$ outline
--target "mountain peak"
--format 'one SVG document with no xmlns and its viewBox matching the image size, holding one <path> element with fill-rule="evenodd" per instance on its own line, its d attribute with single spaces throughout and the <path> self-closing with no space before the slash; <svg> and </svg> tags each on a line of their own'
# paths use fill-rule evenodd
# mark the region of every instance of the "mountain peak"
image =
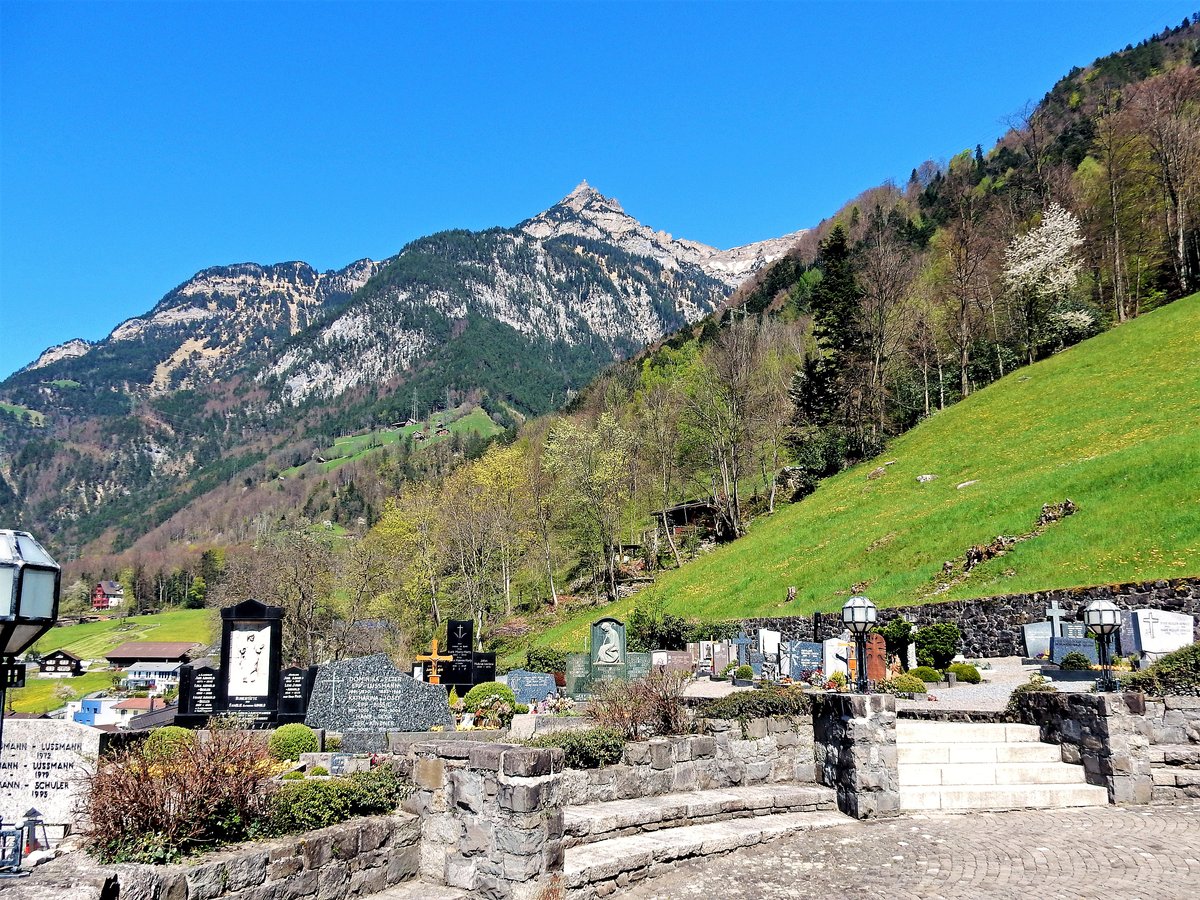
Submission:
<svg viewBox="0 0 1200 900">
<path fill-rule="evenodd" d="M 607 197 L 596 190 L 584 179 L 567 195 L 556 206 L 568 208 L 578 213 L 588 209 L 600 209 L 611 212 L 623 213 L 624 211 L 619 202 L 614 198 Z"/>
</svg>

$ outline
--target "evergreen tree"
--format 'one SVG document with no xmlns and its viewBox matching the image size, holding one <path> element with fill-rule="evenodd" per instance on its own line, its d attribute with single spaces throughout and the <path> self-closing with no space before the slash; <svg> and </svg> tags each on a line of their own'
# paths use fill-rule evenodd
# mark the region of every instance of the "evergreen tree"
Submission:
<svg viewBox="0 0 1200 900">
<path fill-rule="evenodd" d="M 846 229 L 838 223 L 820 247 L 818 262 L 823 277 L 812 289 L 810 305 L 814 318 L 814 331 L 820 345 L 838 360 L 860 344 L 861 328 L 859 320 L 862 292 L 856 281 Z"/>
</svg>

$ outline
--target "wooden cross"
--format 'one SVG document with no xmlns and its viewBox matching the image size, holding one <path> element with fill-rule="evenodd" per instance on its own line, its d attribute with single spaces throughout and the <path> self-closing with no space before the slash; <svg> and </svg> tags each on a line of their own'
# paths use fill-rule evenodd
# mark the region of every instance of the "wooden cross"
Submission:
<svg viewBox="0 0 1200 900">
<path fill-rule="evenodd" d="M 453 661 L 453 655 L 438 655 L 438 640 L 434 638 L 431 645 L 431 652 L 427 655 L 419 655 L 414 657 L 415 661 L 431 663 L 429 683 L 434 684 L 440 684 L 439 663 Z"/>
<path fill-rule="evenodd" d="M 1061 624 L 1062 618 L 1065 611 L 1060 608 L 1057 600 L 1054 600 L 1049 607 L 1045 608 L 1045 613 L 1049 618 L 1052 624 L 1052 635 L 1056 637 L 1062 637 Z"/>
</svg>

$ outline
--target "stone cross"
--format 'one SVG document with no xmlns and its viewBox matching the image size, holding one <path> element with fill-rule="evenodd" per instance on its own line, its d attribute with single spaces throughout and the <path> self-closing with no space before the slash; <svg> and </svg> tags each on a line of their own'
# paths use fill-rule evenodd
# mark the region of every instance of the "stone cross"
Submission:
<svg viewBox="0 0 1200 900">
<path fill-rule="evenodd" d="M 413 658 L 419 662 L 431 662 L 430 676 L 429 680 L 431 684 L 440 684 L 439 665 L 442 662 L 453 662 L 453 655 L 438 655 L 438 640 L 434 638 L 431 645 L 431 652 L 427 655 L 418 655 Z"/>
<path fill-rule="evenodd" d="M 1161 623 L 1161 619 L 1156 616 L 1153 610 L 1147 612 L 1139 618 L 1148 626 L 1147 631 L 1147 636 L 1151 637 L 1155 637 L 1155 625 Z"/>
<path fill-rule="evenodd" d="M 754 642 L 748 635 L 742 633 L 730 642 L 737 646 L 738 661 L 740 665 L 747 665 L 747 647 Z"/>
<path fill-rule="evenodd" d="M 1052 635 L 1058 637 L 1062 637 L 1061 622 L 1065 611 L 1060 608 L 1057 600 L 1054 600 L 1049 607 L 1045 608 L 1045 613 L 1052 623 Z"/>
</svg>

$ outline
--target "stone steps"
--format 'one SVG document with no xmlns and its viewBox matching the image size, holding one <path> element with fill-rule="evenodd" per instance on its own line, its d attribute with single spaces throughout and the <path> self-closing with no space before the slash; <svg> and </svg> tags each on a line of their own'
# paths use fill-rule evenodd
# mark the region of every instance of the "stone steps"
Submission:
<svg viewBox="0 0 1200 900">
<path fill-rule="evenodd" d="M 380 893 L 369 895 L 372 900 L 465 900 L 469 895 L 457 889 L 441 885 L 431 884 L 419 881 L 411 881 L 394 886 Z"/>
<path fill-rule="evenodd" d="M 695 857 L 718 855 L 767 842 L 796 832 L 840 826 L 861 827 L 859 823 L 835 811 L 820 811 L 771 814 L 660 830 L 652 833 L 613 838 L 569 849 L 565 855 L 564 878 L 568 900 L 587 900 L 608 895 L 634 882 L 669 871 L 682 862 Z"/>
<path fill-rule="evenodd" d="M 836 794 L 832 789 L 810 784 L 765 784 L 760 785 L 687 792 L 569 807 L 564 812 L 564 846 L 568 848 L 626 836 L 747 817 L 774 814 L 836 810 Z"/>
<path fill-rule="evenodd" d="M 1084 768 L 1062 762 L 1059 745 L 1040 743 L 1040 730 L 1037 726 L 996 723 L 937 722 L 900 720 L 897 724 L 900 808 L 911 811 L 949 811 L 1039 808 L 1044 809 L 1108 804 L 1107 788 L 1087 784 Z"/>
</svg>

